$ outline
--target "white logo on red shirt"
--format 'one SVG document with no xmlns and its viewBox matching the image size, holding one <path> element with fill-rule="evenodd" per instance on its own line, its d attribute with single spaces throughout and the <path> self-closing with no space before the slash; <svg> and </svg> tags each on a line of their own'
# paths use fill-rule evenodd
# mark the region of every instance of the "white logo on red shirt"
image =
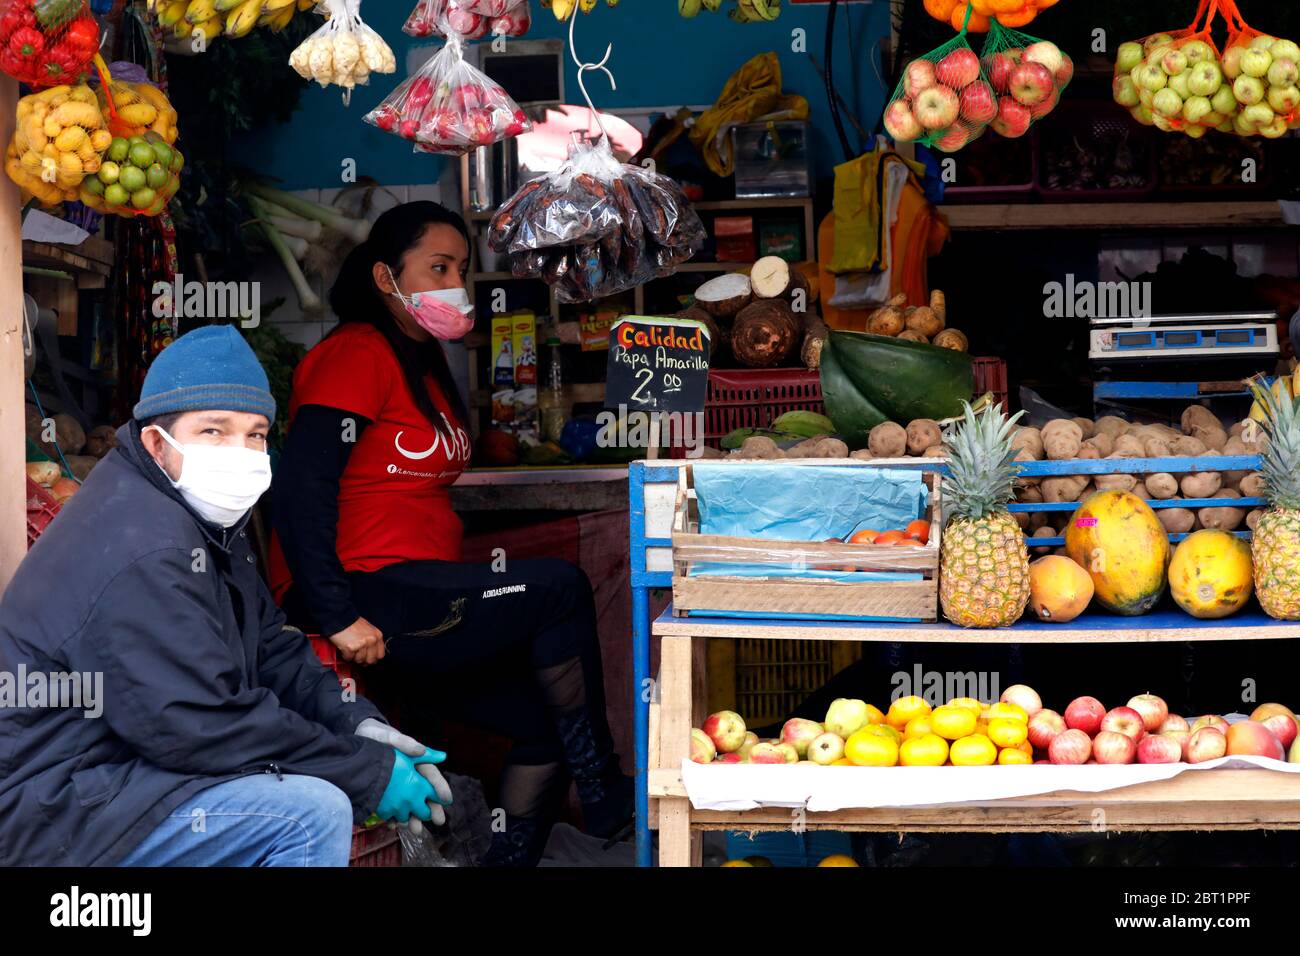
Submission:
<svg viewBox="0 0 1300 956">
<path fill-rule="evenodd" d="M 458 458 L 468 460 L 470 453 L 470 443 L 469 438 L 465 431 L 458 427 L 453 427 L 446 415 L 442 413 L 442 418 L 448 429 L 455 436 L 453 441 L 447 441 L 446 454 L 449 461 L 453 461 Z M 432 445 L 426 450 L 418 452 L 408 451 L 401 446 L 400 439 L 405 430 L 399 430 L 395 436 L 394 443 L 396 450 L 407 459 L 414 460 L 421 460 L 429 457 L 435 453 L 443 443 L 443 434 L 435 431 Z"/>
</svg>

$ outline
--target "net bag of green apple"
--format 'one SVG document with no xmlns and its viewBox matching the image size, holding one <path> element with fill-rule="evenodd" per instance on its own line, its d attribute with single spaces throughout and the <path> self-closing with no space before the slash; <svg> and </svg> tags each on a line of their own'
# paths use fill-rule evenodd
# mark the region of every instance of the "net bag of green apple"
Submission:
<svg viewBox="0 0 1300 956">
<path fill-rule="evenodd" d="M 95 58 L 100 81 L 98 96 L 112 139 L 96 172 L 81 181 L 78 199 L 94 210 L 126 217 L 159 215 L 179 188 L 184 156 L 173 145 L 177 137 L 177 113 L 164 93 L 148 82 L 132 83 L 113 78 L 101 59 Z"/>
<path fill-rule="evenodd" d="M 948 43 L 908 63 L 885 111 L 883 125 L 896 142 L 917 142 L 945 152 L 955 152 L 982 135 L 997 111 L 993 90 L 981 69 L 980 60 L 966 38 L 970 12 L 969 8 L 961 31 Z"/>
<path fill-rule="evenodd" d="M 1181 132 L 1193 138 L 1200 138 L 1212 128 L 1231 133 L 1238 106 L 1223 70 L 1220 53 L 1210 33 L 1222 0 L 1202 0 L 1191 25 L 1183 30 L 1154 34 L 1142 40 L 1122 43 L 1117 50 L 1112 90 L 1114 101 L 1127 109 L 1138 122 L 1168 132 Z"/>
<path fill-rule="evenodd" d="M 1223 56 L 1223 71 L 1240 109 L 1233 122 L 1235 130 L 1241 136 L 1259 136 L 1274 139 L 1284 136 L 1289 129 L 1300 129 L 1300 48 L 1294 41 L 1259 32 L 1245 23 L 1234 0 L 1220 0 L 1221 13 L 1229 23 L 1229 33 Z"/>
<path fill-rule="evenodd" d="M 445 46 L 363 118 L 366 122 L 411 141 L 415 151 L 457 155 L 522 134 L 533 128 L 529 118 L 501 86 L 465 60 L 464 39 L 445 19 L 439 27 L 446 37 Z"/>
<path fill-rule="evenodd" d="M 996 97 L 995 113 L 989 124 L 995 132 L 1006 138 L 1018 138 L 1025 135 L 1033 125 L 1053 111 L 1074 74 L 1073 60 L 1053 42 L 1034 37 L 1003 26 L 993 18 L 981 54 L 982 66 Z"/>
</svg>

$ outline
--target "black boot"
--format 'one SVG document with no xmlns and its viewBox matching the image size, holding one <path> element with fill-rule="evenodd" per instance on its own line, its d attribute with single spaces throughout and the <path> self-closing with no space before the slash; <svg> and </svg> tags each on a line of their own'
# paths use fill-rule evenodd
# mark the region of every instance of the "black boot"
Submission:
<svg viewBox="0 0 1300 956">
<path fill-rule="evenodd" d="M 478 863 L 479 867 L 504 868 L 523 868 L 536 867 L 541 858 L 551 829 L 542 818 L 523 818 L 505 814 L 505 830 L 493 832 L 490 846 Z"/>
<path fill-rule="evenodd" d="M 633 817 L 635 808 L 634 781 L 620 771 L 618 758 L 611 746 L 599 741 L 584 708 L 556 716 L 556 723 L 563 745 L 566 763 L 574 780 L 583 811 L 584 831 L 596 837 L 607 838 L 625 829 Z"/>
</svg>

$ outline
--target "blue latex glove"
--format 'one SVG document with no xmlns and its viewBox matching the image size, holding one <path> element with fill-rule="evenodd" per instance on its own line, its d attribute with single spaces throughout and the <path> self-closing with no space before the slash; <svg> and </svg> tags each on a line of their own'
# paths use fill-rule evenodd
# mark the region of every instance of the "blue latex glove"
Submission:
<svg viewBox="0 0 1300 956">
<path fill-rule="evenodd" d="M 395 758 L 393 770 L 376 812 L 381 819 L 405 823 L 413 816 L 420 820 L 429 821 L 433 814 L 434 805 L 440 802 L 437 792 L 432 784 L 420 770 L 417 765 L 441 763 L 446 757 L 445 753 L 427 748 L 423 755 L 413 758 L 394 748 Z"/>
<path fill-rule="evenodd" d="M 413 738 L 374 718 L 367 718 L 357 726 L 355 733 L 391 747 L 411 758 L 419 758 L 435 752 Z M 434 788 L 436 803 L 446 806 L 452 803 L 451 789 L 433 763 L 441 761 L 417 761 L 418 769 Z M 443 826 L 447 820 L 441 806 L 430 804 L 431 822 L 436 826 Z M 405 823 L 414 835 L 419 836 L 423 830 L 420 818 L 411 818 Z"/>
</svg>

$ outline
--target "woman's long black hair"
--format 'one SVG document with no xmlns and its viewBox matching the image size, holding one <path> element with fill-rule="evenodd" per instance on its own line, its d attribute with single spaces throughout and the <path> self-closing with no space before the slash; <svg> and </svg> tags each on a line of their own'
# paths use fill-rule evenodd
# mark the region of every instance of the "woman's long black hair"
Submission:
<svg viewBox="0 0 1300 956">
<path fill-rule="evenodd" d="M 439 224 L 454 226 L 469 242 L 468 230 L 461 216 L 433 201 L 416 201 L 399 205 L 384 212 L 373 223 L 368 239 L 349 252 L 329 293 L 330 304 L 340 323 L 363 322 L 376 328 L 390 344 L 398 360 L 411 395 L 417 406 L 437 431 L 454 440 L 423 384 L 424 375 L 431 373 L 461 426 L 468 428 L 468 417 L 440 342 L 419 343 L 404 334 L 391 316 L 383 293 L 377 288 L 373 276 L 373 264 L 383 262 L 390 267 L 395 278 L 401 275 L 403 255 L 419 241 L 427 228 Z"/>
</svg>

